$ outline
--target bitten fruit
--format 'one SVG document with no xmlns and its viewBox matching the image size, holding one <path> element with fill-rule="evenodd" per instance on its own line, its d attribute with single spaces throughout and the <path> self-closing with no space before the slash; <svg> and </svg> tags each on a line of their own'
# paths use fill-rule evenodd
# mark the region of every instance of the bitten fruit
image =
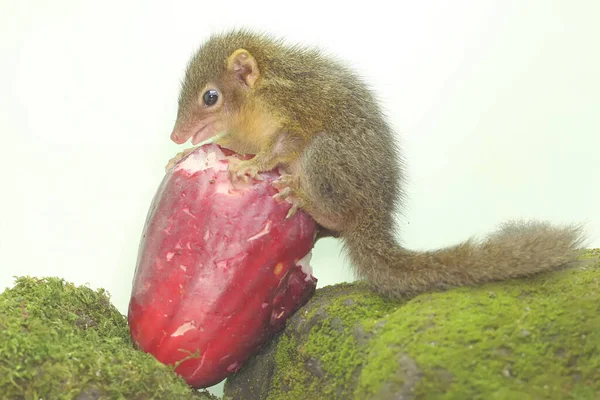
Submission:
<svg viewBox="0 0 600 400">
<path fill-rule="evenodd" d="M 285 321 L 309 300 L 316 290 L 316 281 L 309 264 L 318 226 L 311 217 L 300 210 L 290 219 L 285 218 L 291 206 L 288 202 L 278 202 L 272 197 L 278 192 L 271 184 L 279 175 L 277 171 L 260 173 L 261 180 L 231 183 L 227 169 L 229 156 L 244 158 L 212 143 L 198 148 L 180 160 L 167 172 L 151 204 L 141 240 L 129 307 L 128 317 L 132 338 L 141 350 L 150 353 L 163 363 L 176 366 L 175 370 L 194 388 L 213 386 L 236 370 L 268 340 L 285 326 Z"/>
</svg>

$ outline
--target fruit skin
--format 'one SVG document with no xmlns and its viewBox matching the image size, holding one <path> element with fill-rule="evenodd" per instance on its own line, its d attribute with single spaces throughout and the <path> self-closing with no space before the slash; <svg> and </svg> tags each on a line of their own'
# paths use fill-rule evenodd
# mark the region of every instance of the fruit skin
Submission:
<svg viewBox="0 0 600 400">
<path fill-rule="evenodd" d="M 273 199 L 277 191 L 271 184 L 279 175 L 276 171 L 260 173 L 262 180 L 232 185 L 227 172 L 228 156 L 241 157 L 213 143 L 200 147 L 186 156 L 167 172 L 153 199 L 142 235 L 129 307 L 128 320 L 133 341 L 143 350 L 150 353 L 164 364 L 176 365 L 176 370 L 193 388 L 208 387 L 221 381 L 234 372 L 267 341 L 285 326 L 285 321 L 309 300 L 315 292 L 317 280 L 312 275 L 309 263 L 317 228 L 313 219 L 301 210 L 286 220 L 291 204 Z"/>
</svg>

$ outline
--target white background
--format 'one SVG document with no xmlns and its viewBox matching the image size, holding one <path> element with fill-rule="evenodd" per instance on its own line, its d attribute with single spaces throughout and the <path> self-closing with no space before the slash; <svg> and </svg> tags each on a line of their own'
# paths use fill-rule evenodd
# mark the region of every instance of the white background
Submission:
<svg viewBox="0 0 600 400">
<path fill-rule="evenodd" d="M 76 283 L 109 289 L 118 308 L 126 313 L 139 239 L 149 203 L 162 177 L 165 162 L 182 148 L 170 142 L 169 136 L 175 117 L 179 83 L 189 56 L 209 33 L 232 27 L 246 26 L 281 35 L 294 42 L 316 45 L 346 60 L 372 84 L 400 137 L 408 165 L 407 201 L 404 215 L 399 218 L 404 246 L 421 249 L 447 245 L 486 232 L 507 218 L 540 218 L 558 222 L 585 222 L 590 236 L 590 246 L 600 247 L 600 59 L 598 48 L 600 7 L 598 1 L 500 1 L 482 0 L 367 2 L 355 7 L 349 2 L 172 1 L 2 1 L 0 12 L 0 183 L 0 289 L 12 284 L 14 275 L 59 276 Z M 318 244 L 312 263 L 321 286 L 352 278 L 336 241 L 326 239 Z"/>
</svg>

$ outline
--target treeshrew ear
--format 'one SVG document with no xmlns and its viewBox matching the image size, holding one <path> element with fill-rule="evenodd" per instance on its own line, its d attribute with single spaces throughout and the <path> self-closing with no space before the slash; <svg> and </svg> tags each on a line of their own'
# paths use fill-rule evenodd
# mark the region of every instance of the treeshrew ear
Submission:
<svg viewBox="0 0 600 400">
<path fill-rule="evenodd" d="M 260 74 L 257 62 L 251 54 L 246 50 L 241 48 L 234 51 L 229 57 L 227 61 L 227 68 L 231 71 L 242 81 L 249 87 L 253 87 Z"/>
</svg>

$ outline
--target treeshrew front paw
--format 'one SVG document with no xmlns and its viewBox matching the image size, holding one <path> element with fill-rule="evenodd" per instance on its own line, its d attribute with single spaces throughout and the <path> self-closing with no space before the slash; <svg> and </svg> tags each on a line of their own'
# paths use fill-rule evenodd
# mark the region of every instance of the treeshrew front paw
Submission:
<svg viewBox="0 0 600 400">
<path fill-rule="evenodd" d="M 241 180 L 247 184 L 251 178 L 252 179 L 260 181 L 264 179 L 258 174 L 261 172 L 259 168 L 253 161 L 253 159 L 247 160 L 240 160 L 239 158 L 231 156 L 233 157 L 228 157 L 228 163 L 229 161 L 228 170 L 230 180 L 234 183 L 239 180 Z"/>
<path fill-rule="evenodd" d="M 194 147 L 183 150 L 183 151 L 178 153 L 172 158 L 169 161 L 165 167 L 165 171 L 169 170 L 174 166 L 182 159 L 197 148 L 198 147 Z"/>
</svg>

